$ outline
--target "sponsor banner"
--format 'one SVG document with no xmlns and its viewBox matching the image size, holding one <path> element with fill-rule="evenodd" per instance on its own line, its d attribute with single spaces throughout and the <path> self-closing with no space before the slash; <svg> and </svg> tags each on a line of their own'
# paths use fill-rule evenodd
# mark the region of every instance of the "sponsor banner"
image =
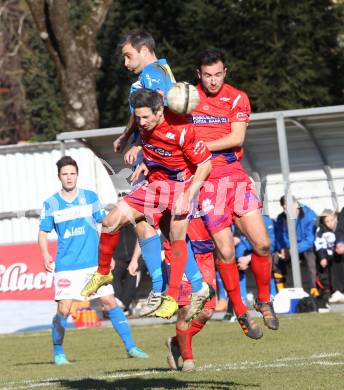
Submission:
<svg viewBox="0 0 344 390">
<path fill-rule="evenodd" d="M 0 300 L 47 300 L 54 299 L 53 274 L 45 271 L 42 258 L 37 243 L 26 244 L 0 245 Z M 56 242 L 49 242 L 49 251 L 53 256 L 56 252 Z"/>
</svg>

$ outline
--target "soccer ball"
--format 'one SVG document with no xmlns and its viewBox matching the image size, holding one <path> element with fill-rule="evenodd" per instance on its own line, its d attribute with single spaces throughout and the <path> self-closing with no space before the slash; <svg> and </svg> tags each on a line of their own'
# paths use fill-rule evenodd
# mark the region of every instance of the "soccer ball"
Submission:
<svg viewBox="0 0 344 390">
<path fill-rule="evenodd" d="M 168 92 L 167 97 L 167 102 L 169 109 L 175 113 L 180 114 L 186 114 L 190 113 L 199 105 L 200 97 L 196 87 L 186 82 L 176 82 L 171 88 Z"/>
</svg>

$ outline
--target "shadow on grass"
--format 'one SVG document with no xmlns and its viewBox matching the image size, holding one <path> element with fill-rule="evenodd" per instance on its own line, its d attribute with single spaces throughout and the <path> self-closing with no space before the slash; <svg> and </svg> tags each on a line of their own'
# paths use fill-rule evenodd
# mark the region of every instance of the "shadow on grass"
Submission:
<svg viewBox="0 0 344 390">
<path fill-rule="evenodd" d="M 259 387 L 259 385 L 253 384 L 243 384 L 230 381 L 210 380 L 188 380 L 186 376 L 181 380 L 174 378 L 142 378 L 138 377 L 134 378 L 123 378 L 111 381 L 87 379 L 79 380 L 61 380 L 57 382 L 66 389 L 75 389 L 92 390 L 96 389 L 105 390 L 111 390 L 156 389 L 213 389 L 222 390 L 241 389 L 247 387 Z"/>
</svg>

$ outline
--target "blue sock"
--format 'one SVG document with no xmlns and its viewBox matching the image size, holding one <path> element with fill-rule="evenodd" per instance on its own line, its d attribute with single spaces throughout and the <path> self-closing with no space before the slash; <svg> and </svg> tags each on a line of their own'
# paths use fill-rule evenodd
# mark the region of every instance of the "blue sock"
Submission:
<svg viewBox="0 0 344 390">
<path fill-rule="evenodd" d="M 53 319 L 52 326 L 52 338 L 54 351 L 54 355 L 64 354 L 63 343 L 67 322 L 67 318 L 64 317 L 58 314 L 56 314 Z"/>
<path fill-rule="evenodd" d="M 187 255 L 188 253 L 187 262 L 185 268 L 185 274 L 187 278 L 190 282 L 192 287 L 192 292 L 196 292 L 200 290 L 202 287 L 202 276 L 199 270 L 192 247 L 190 240 L 188 240 L 187 245 Z"/>
<path fill-rule="evenodd" d="M 130 328 L 126 317 L 123 311 L 120 307 L 114 307 L 108 311 L 108 315 L 114 328 L 121 338 L 128 352 L 131 348 L 135 347 L 135 344 L 132 337 Z"/>
<path fill-rule="evenodd" d="M 246 273 L 243 271 L 239 271 L 240 283 L 240 288 L 242 300 L 243 300 L 245 304 L 247 301 L 247 295 L 246 278 Z"/>
<path fill-rule="evenodd" d="M 271 301 L 276 296 L 277 292 L 275 280 L 272 276 L 271 278 L 270 281 L 270 295 Z"/>
<path fill-rule="evenodd" d="M 216 272 L 216 277 L 217 293 L 218 299 L 228 300 L 227 299 L 227 295 L 226 291 L 224 287 L 224 284 L 219 272 L 217 270 Z"/>
<path fill-rule="evenodd" d="M 150 275 L 152 282 L 152 291 L 155 292 L 161 293 L 163 290 L 162 262 L 161 253 L 161 245 L 160 236 L 157 234 L 149 238 L 138 241 L 140 245 L 143 259 Z"/>
</svg>

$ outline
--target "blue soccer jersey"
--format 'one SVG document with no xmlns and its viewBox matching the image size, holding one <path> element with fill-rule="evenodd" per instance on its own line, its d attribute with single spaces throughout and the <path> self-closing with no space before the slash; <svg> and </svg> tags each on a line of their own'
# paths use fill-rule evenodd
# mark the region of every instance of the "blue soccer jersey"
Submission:
<svg viewBox="0 0 344 390">
<path fill-rule="evenodd" d="M 155 62 L 144 67 L 137 81 L 131 85 L 130 94 L 131 94 L 141 88 L 146 88 L 154 90 L 160 90 L 164 93 L 164 97 L 165 105 L 167 105 L 167 94 L 169 90 L 173 85 L 175 83 L 175 79 L 171 70 L 167 63 L 166 59 L 160 59 Z M 131 113 L 134 109 L 130 106 Z"/>
<path fill-rule="evenodd" d="M 92 191 L 82 189 L 78 189 L 78 193 L 72 201 L 68 202 L 58 192 L 44 202 L 39 227 L 40 231 L 50 232 L 54 229 L 58 236 L 57 254 L 55 261 L 55 271 L 76 270 L 96 266 L 98 265 L 98 251 L 99 237 L 96 224 L 101 222 L 107 213 L 102 207 L 96 193 Z"/>
</svg>

